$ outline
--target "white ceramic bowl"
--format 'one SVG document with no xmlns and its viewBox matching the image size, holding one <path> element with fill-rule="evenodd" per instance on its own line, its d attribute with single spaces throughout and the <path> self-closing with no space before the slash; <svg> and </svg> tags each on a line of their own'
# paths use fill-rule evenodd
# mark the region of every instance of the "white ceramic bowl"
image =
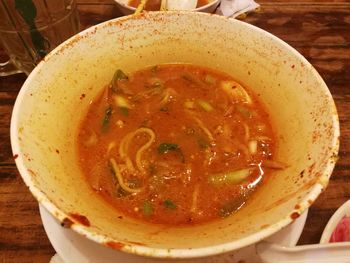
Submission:
<svg viewBox="0 0 350 263">
<path fill-rule="evenodd" d="M 322 79 L 312 66 L 293 48 L 267 32 L 243 22 L 218 16 L 195 12 L 150 12 L 136 16 L 122 17 L 90 28 L 60 45 L 41 62 L 28 77 L 19 94 L 14 107 L 11 124 L 11 143 L 17 166 L 24 181 L 38 201 L 56 218 L 64 225 L 99 243 L 122 251 L 139 255 L 166 258 L 181 258 L 202 257 L 232 251 L 264 239 L 289 224 L 310 206 L 327 185 L 337 157 L 339 129 L 336 109 L 330 93 Z M 126 73 L 151 65 L 174 62 L 198 64 L 225 72 L 233 76 L 258 94 L 269 112 L 276 129 L 279 146 L 276 153 L 277 159 L 290 165 L 287 169 L 275 172 L 240 211 L 226 219 L 191 227 L 169 227 L 147 224 L 127 218 L 119 219 L 119 213 L 95 195 L 83 176 L 78 164 L 75 144 L 78 126 L 90 102 L 111 79 L 115 70 L 121 67 Z"/>
<path fill-rule="evenodd" d="M 350 200 L 348 200 L 337 209 L 337 210 L 332 216 L 329 220 L 322 234 L 320 241 L 321 244 L 325 243 L 329 243 L 333 233 L 336 228 L 341 220 L 345 217 L 350 217 Z"/>
<path fill-rule="evenodd" d="M 133 7 L 128 5 L 129 1 L 130 0 L 114 0 L 114 1 L 121 12 L 125 15 L 133 14 L 134 13 L 136 9 Z M 207 5 L 202 6 L 197 8 L 192 11 L 194 11 L 210 13 L 213 13 L 219 4 L 220 2 L 220 0 L 209 0 Z"/>
</svg>

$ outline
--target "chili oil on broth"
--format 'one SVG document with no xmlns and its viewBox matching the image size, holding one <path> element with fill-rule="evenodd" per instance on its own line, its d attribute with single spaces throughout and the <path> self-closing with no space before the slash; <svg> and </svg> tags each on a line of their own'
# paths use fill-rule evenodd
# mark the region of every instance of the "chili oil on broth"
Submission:
<svg viewBox="0 0 350 263">
<path fill-rule="evenodd" d="M 92 103 L 82 124 L 78 137 L 78 151 L 81 168 L 92 188 L 102 197 L 124 215 L 154 223 L 181 225 L 200 223 L 226 217 L 240 209 L 258 186 L 268 177 L 269 168 L 278 169 L 283 168 L 283 164 L 273 161 L 274 137 L 268 114 L 253 94 L 228 75 L 207 68 L 184 64 L 172 64 L 151 67 L 127 75 L 121 70 L 117 70 L 111 82 Z"/>
</svg>

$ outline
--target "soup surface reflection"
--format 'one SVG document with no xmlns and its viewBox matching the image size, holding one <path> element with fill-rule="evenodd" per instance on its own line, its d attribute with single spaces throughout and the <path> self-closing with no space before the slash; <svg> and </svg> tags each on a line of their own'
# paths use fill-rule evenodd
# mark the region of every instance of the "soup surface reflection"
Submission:
<svg viewBox="0 0 350 263">
<path fill-rule="evenodd" d="M 81 167 L 89 183 L 95 191 L 124 215 L 154 223 L 178 225 L 201 223 L 220 218 L 226 217 L 240 209 L 258 186 L 265 181 L 270 169 L 281 169 L 284 165 L 273 160 L 275 141 L 268 115 L 255 95 L 236 81 L 230 76 L 214 70 L 197 66 L 184 64 L 173 64 L 150 67 L 130 74 L 118 69 L 111 82 L 97 98 L 92 102 L 85 118 L 82 122 L 78 138 L 78 152 Z"/>
</svg>

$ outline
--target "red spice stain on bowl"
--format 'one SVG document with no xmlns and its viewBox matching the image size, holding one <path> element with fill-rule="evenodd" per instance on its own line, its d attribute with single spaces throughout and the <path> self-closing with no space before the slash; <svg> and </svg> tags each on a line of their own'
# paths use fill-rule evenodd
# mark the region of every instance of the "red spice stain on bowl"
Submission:
<svg viewBox="0 0 350 263">
<path fill-rule="evenodd" d="M 260 229 L 264 229 L 269 227 L 271 225 L 267 224 L 263 224 L 265 225 L 260 226 Z"/>
<path fill-rule="evenodd" d="M 84 99 L 86 95 L 85 94 L 81 94 L 80 99 L 80 100 Z"/>
<path fill-rule="evenodd" d="M 293 212 L 290 216 L 293 220 L 298 218 L 300 215 L 298 212 Z"/>
<path fill-rule="evenodd" d="M 105 243 L 106 246 L 116 250 L 120 250 L 126 245 L 124 244 L 119 242 L 109 241 Z"/>
<path fill-rule="evenodd" d="M 308 173 L 311 174 L 312 174 L 313 171 L 316 165 L 316 163 L 314 163 L 308 167 Z"/>
<path fill-rule="evenodd" d="M 140 242 L 134 241 L 128 241 L 128 243 L 135 245 L 142 246 L 146 246 L 146 244 Z"/>
<path fill-rule="evenodd" d="M 14 160 L 18 158 L 18 154 L 14 154 L 16 155 L 13 155 L 13 158 Z"/>
<path fill-rule="evenodd" d="M 36 176 L 36 174 L 33 170 L 29 169 L 26 170 L 33 176 Z"/>
<path fill-rule="evenodd" d="M 86 216 L 75 213 L 70 213 L 69 215 L 75 222 L 76 220 L 78 224 L 79 223 L 85 226 L 89 226 L 91 225 L 90 222 Z"/>
<path fill-rule="evenodd" d="M 66 219 L 65 217 L 61 223 L 61 226 L 65 228 L 70 228 L 74 223 L 72 220 L 66 217 Z"/>
<path fill-rule="evenodd" d="M 86 36 L 76 35 L 76 36 L 72 38 L 72 39 L 65 43 L 65 45 L 61 46 L 60 47 L 55 53 L 49 53 L 49 55 L 45 56 L 43 60 L 44 61 L 46 62 L 47 61 L 54 55 L 59 55 L 65 51 L 67 49 L 73 46 L 77 43 Z"/>
</svg>

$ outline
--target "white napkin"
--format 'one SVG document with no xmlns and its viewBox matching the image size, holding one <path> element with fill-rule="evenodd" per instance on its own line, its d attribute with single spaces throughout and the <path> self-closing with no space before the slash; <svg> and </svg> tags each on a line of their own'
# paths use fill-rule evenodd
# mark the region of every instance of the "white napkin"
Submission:
<svg viewBox="0 0 350 263">
<path fill-rule="evenodd" d="M 253 11 L 261 6 L 258 4 L 253 0 L 221 0 L 221 2 L 220 6 L 216 9 L 216 14 L 222 15 L 226 17 L 230 17 L 234 18 L 244 13 L 252 11 Z"/>
</svg>

